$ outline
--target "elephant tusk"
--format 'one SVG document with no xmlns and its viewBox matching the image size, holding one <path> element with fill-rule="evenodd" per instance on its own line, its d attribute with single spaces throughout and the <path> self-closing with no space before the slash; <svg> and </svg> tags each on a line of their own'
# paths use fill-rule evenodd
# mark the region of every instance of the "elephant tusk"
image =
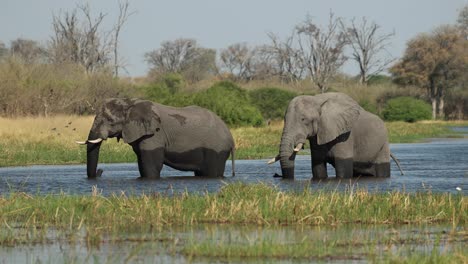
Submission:
<svg viewBox="0 0 468 264">
<path fill-rule="evenodd" d="M 302 149 L 303 145 L 303 143 L 298 143 L 294 149 L 294 152 L 298 152 Z"/>
<path fill-rule="evenodd" d="M 75 141 L 76 143 L 81 145 L 85 145 L 88 143 L 85 141 Z"/>
<path fill-rule="evenodd" d="M 276 162 L 280 159 L 280 155 L 277 155 L 277 156 L 273 158 L 267 162 L 268 165 L 272 164 Z"/>
<path fill-rule="evenodd" d="M 104 140 L 101 138 L 97 138 L 99 139 L 91 140 L 86 141 L 93 144 L 94 144 L 102 142 Z"/>
</svg>

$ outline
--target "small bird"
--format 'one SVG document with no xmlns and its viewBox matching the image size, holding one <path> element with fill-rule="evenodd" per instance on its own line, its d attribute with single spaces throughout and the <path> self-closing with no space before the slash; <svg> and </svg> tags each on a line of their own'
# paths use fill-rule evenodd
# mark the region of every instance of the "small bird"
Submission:
<svg viewBox="0 0 468 264">
<path fill-rule="evenodd" d="M 54 131 L 57 129 L 55 128 L 50 129 L 53 131 Z"/>
</svg>

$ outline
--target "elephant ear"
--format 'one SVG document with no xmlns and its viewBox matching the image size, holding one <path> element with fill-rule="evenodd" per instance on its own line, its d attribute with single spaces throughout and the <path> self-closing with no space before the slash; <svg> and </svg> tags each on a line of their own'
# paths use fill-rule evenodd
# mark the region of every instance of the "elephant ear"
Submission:
<svg viewBox="0 0 468 264">
<path fill-rule="evenodd" d="M 342 134 L 351 131 L 352 128 L 355 122 L 358 118 L 360 114 L 361 108 L 355 101 L 346 96 L 337 96 L 328 99 L 321 105 L 321 113 L 319 121 L 317 137 L 317 142 L 320 146 L 334 140 Z"/>
<path fill-rule="evenodd" d="M 144 136 L 149 136 L 153 135 L 160 130 L 161 120 L 154 108 L 152 103 L 148 101 L 142 101 L 136 103 L 128 109 L 126 119 L 123 124 L 122 135 L 123 140 L 127 143 L 131 143 L 139 139 Z"/>
</svg>

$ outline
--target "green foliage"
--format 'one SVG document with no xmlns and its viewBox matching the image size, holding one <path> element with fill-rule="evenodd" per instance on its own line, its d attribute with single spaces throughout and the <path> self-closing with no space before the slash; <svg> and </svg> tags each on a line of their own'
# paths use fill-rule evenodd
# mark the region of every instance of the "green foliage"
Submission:
<svg viewBox="0 0 468 264">
<path fill-rule="evenodd" d="M 180 91 L 180 90 L 184 85 L 185 82 L 183 77 L 179 74 L 175 73 L 169 73 L 162 76 L 160 81 L 162 85 L 168 89 L 171 94 L 174 94 Z"/>
<path fill-rule="evenodd" d="M 360 106 L 364 108 L 365 110 L 374 114 L 378 114 L 378 112 L 377 105 L 373 102 L 367 99 L 365 99 L 359 102 Z"/>
<path fill-rule="evenodd" d="M 254 105 L 261 111 L 262 115 L 265 119 L 279 119 L 283 118 L 286 109 L 289 103 L 297 94 L 293 92 L 284 90 L 277 88 L 262 88 L 253 90 L 249 93 L 253 105 Z"/>
<path fill-rule="evenodd" d="M 400 121 L 413 122 L 421 120 L 426 120 L 431 119 L 432 114 L 430 105 L 422 100 L 411 97 L 398 97 L 392 99 L 388 101 L 386 106 L 384 109 L 382 114 L 384 119 L 388 121 Z"/>
<path fill-rule="evenodd" d="M 259 110 L 253 105 L 250 102 L 249 94 L 238 86 L 231 82 L 223 81 L 215 84 L 207 90 L 197 93 L 193 99 L 194 104 L 208 109 L 214 112 L 224 120 L 229 125 L 234 125 L 239 126 L 248 125 L 259 126 L 263 124 L 263 119 Z"/>
</svg>

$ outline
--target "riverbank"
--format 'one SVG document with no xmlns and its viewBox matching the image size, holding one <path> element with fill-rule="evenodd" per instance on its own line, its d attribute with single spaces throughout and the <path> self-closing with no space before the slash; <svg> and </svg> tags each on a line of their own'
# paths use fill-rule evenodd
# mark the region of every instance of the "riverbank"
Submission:
<svg viewBox="0 0 468 264">
<path fill-rule="evenodd" d="M 468 217 L 466 197 L 460 194 L 436 193 L 427 192 L 412 194 L 401 192 L 371 193 L 365 190 L 351 188 L 345 192 L 329 191 L 312 192 L 307 188 L 300 192 L 281 191 L 274 187 L 263 184 L 250 184 L 235 183 L 227 185 L 217 193 L 198 194 L 188 193 L 172 196 L 153 194 L 131 196 L 121 193 L 106 197 L 99 194 L 99 189 L 95 188 L 89 196 L 53 195 L 30 195 L 22 193 L 11 193 L 0 197 L 0 221 L 2 225 L 0 236 L 0 246 L 50 244 L 57 240 L 61 243 L 84 244 L 88 249 L 97 248 L 104 244 L 134 243 L 138 245 L 146 243 L 161 243 L 163 248 L 155 251 L 165 254 L 186 256 L 190 258 L 227 259 L 278 259 L 291 258 L 302 260 L 348 259 L 402 261 L 467 261 L 462 244 L 468 240 L 465 228 Z M 242 230 L 250 226 L 254 228 L 258 236 L 264 228 L 272 231 L 272 236 L 242 239 Z M 225 239 L 220 233 L 209 231 L 209 226 L 225 227 L 229 226 L 241 233 Z M 304 231 L 313 227 L 320 227 L 333 233 L 319 238 L 304 236 Z M 280 229 L 289 227 L 302 230 L 294 242 L 286 241 Z M 405 246 L 415 247 L 409 256 L 405 252 L 382 249 Z M 182 230 L 199 227 L 206 224 L 204 232 L 184 231 L 166 233 L 167 229 Z M 400 225 L 415 226 L 407 236 L 398 230 Z M 434 247 L 432 254 L 425 254 L 418 245 Z M 438 231 L 430 226 L 443 228 Z M 425 233 L 426 228 L 434 234 Z"/>
<path fill-rule="evenodd" d="M 39 164 L 81 164 L 86 162 L 86 152 L 85 147 L 76 144 L 74 140 L 82 140 L 86 138 L 93 120 L 91 116 L 57 116 L 46 118 L 34 117 L 11 119 L 0 118 L 0 167 Z M 248 127 L 232 128 L 231 131 L 236 142 L 236 159 L 250 159 L 269 158 L 277 155 L 282 129 L 282 122 L 273 122 L 270 126 L 260 127 Z M 389 132 L 389 139 L 391 143 L 403 143 L 418 142 L 426 138 L 454 136 L 455 132 L 450 131 L 449 126 L 468 126 L 468 121 L 450 122 L 438 121 L 434 122 L 419 122 L 415 123 L 391 122 L 386 124 Z M 101 149 L 100 162 L 108 163 L 125 162 L 135 162 L 136 158 L 130 146 L 122 142 L 117 143 L 115 139 L 111 139 L 104 143 Z"/>
</svg>

